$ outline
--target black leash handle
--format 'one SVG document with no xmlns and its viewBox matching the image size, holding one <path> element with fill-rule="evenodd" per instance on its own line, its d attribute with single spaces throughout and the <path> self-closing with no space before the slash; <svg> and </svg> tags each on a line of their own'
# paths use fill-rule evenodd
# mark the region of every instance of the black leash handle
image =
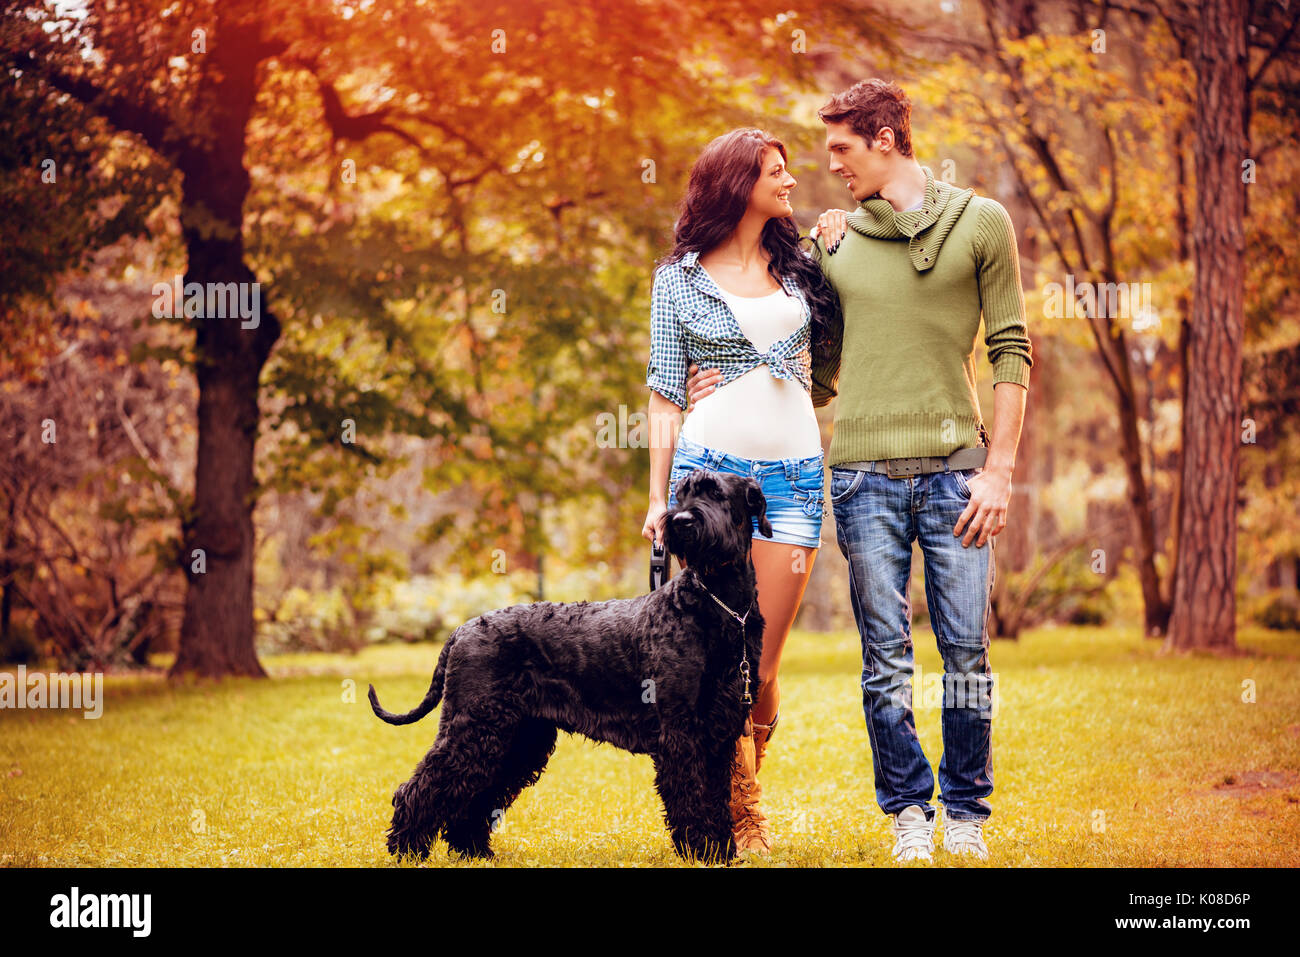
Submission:
<svg viewBox="0 0 1300 957">
<path fill-rule="evenodd" d="M 656 541 L 652 543 L 652 554 L 650 562 L 650 587 L 652 591 L 663 585 L 668 579 L 669 561 L 666 549 L 663 545 Z"/>
</svg>

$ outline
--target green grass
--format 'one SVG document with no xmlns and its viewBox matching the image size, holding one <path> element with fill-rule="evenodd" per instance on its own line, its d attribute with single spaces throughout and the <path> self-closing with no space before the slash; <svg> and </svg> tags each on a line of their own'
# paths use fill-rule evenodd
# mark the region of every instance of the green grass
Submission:
<svg viewBox="0 0 1300 957">
<path fill-rule="evenodd" d="M 266 659 L 274 680 L 170 685 L 158 677 L 109 677 L 102 719 L 55 711 L 0 711 L 0 866 L 219 866 L 391 866 L 384 844 L 392 791 L 411 771 L 434 737 L 435 716 L 407 728 L 390 727 L 373 718 L 365 701 L 365 685 L 373 679 L 386 706 L 403 711 L 421 699 L 439 648 L 384 646 L 352 656 L 307 655 Z M 1300 829 L 1300 634 L 1245 630 L 1239 657 L 1165 656 L 1133 630 L 1070 628 L 1028 632 L 1019 643 L 995 642 L 991 657 L 1001 688 L 994 728 L 995 812 L 987 827 L 992 866 L 1295 866 L 1300 860 L 1293 835 Z M 778 846 L 764 866 L 889 866 L 889 822 L 874 804 L 869 750 L 860 703 L 857 635 L 796 633 L 790 639 L 782 672 L 782 719 L 761 776 Z M 650 759 L 563 735 L 545 776 L 519 799 L 495 837 L 496 865 L 676 866 L 653 788 Z M 940 753 L 939 710 L 922 707 L 916 716 L 925 750 L 936 766 Z M 916 630 L 918 662 L 926 673 L 941 668 L 930 631 Z M 428 864 L 462 866 L 438 843 Z M 355 702 L 344 702 L 344 679 L 356 681 Z M 1241 700 L 1246 680 L 1254 681 L 1255 703 Z M 939 850 L 934 867 L 954 863 Z"/>
</svg>

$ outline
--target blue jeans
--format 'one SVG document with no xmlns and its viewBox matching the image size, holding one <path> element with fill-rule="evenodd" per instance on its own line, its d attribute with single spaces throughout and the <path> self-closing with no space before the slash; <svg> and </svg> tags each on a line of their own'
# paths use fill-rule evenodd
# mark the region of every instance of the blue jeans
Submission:
<svg viewBox="0 0 1300 957">
<path fill-rule="evenodd" d="M 830 489 L 839 546 L 848 561 L 852 606 L 862 643 L 863 662 L 862 681 L 864 713 L 871 745 L 877 802 L 887 815 L 917 804 L 933 819 L 934 774 L 918 740 L 912 706 L 913 655 L 910 592 L 913 540 L 921 544 L 928 611 L 944 666 L 942 725 L 943 752 L 939 767 L 940 799 L 950 820 L 983 820 L 992 813 L 987 799 L 993 790 L 991 738 L 993 676 L 989 666 L 987 621 L 994 576 L 993 540 L 965 547 L 952 530 L 970 498 L 968 480 L 983 469 L 953 470 L 893 480 L 885 474 L 834 467 Z"/>
</svg>

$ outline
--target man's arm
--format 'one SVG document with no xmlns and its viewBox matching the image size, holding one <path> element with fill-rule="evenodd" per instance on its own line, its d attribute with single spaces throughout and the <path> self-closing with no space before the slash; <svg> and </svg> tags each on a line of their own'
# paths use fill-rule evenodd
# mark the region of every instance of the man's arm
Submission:
<svg viewBox="0 0 1300 957">
<path fill-rule="evenodd" d="M 1011 382 L 1004 381 L 994 384 L 994 420 L 990 438 L 991 443 L 985 466 L 985 472 L 996 472 L 1004 474 L 1008 482 L 1014 470 L 1027 400 L 1028 389 Z"/>
<path fill-rule="evenodd" d="M 975 239 L 977 279 L 989 358 L 994 374 L 995 418 L 984 470 L 970 480 L 971 498 L 955 526 L 954 535 L 963 535 L 963 547 L 975 543 L 978 548 L 1005 527 L 1011 492 L 1011 476 L 1015 466 L 1033 357 L 1025 313 L 1016 239 L 1012 222 L 1004 207 L 994 201 L 986 201 L 980 210 Z"/>
<path fill-rule="evenodd" d="M 995 415 L 988 454 L 983 470 L 968 481 L 972 496 L 954 528 L 954 535 L 962 535 L 964 528 L 963 547 L 973 543 L 980 548 L 990 537 L 998 535 L 1005 526 L 1012 488 L 1011 477 L 1014 470 L 1028 392 L 1026 388 L 1007 380 L 994 384 Z"/>
<path fill-rule="evenodd" d="M 1002 382 L 1012 382 L 1028 389 L 1033 360 L 1032 345 L 1028 331 L 1020 272 L 1018 247 L 1012 222 L 1004 207 L 992 200 L 986 200 L 979 210 L 974 241 L 978 291 L 985 330 L 985 340 L 995 385 Z"/>
</svg>

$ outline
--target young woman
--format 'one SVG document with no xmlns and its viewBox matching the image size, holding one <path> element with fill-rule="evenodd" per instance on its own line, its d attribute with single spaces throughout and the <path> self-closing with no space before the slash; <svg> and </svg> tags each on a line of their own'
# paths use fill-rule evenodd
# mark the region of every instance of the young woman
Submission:
<svg viewBox="0 0 1300 957">
<path fill-rule="evenodd" d="M 643 536 L 662 542 L 665 512 L 675 501 L 676 482 L 695 467 L 755 477 L 764 491 L 772 536 L 762 536 L 755 521 L 752 556 L 757 576 L 759 607 L 766 624 L 751 722 L 737 744 L 733 767 L 731 804 L 737 850 L 765 853 L 771 850 L 771 833 L 759 804 L 761 792 L 756 775 L 779 716 L 778 665 L 819 546 L 824 503 L 824 455 L 814 407 L 830 401 L 838 365 L 837 337 L 842 325 L 838 299 L 817 265 L 802 249 L 788 194 L 797 183 L 787 170 L 784 144 L 758 129 L 739 129 L 712 140 L 692 168 L 672 250 L 656 270 L 652 298 L 649 414 L 652 425 L 650 495 Z M 722 384 L 697 402 L 676 436 L 672 427 L 689 403 L 685 384 L 690 364 L 721 370 Z"/>
</svg>

